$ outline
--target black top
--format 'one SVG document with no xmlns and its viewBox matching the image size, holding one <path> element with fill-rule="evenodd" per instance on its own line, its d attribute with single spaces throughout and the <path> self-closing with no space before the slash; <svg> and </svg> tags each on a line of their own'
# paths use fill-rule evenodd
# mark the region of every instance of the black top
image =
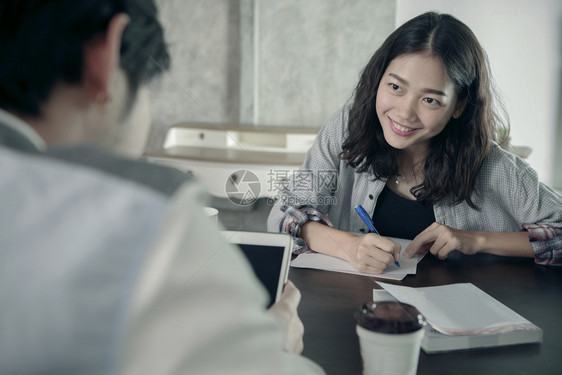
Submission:
<svg viewBox="0 0 562 375">
<path fill-rule="evenodd" d="M 428 203 L 420 202 L 416 200 L 410 200 L 397 194 L 385 186 L 378 198 L 373 216 L 373 220 L 375 227 L 382 236 L 401 238 L 408 239 L 412 239 L 434 222 L 435 218 L 432 205 Z"/>
</svg>

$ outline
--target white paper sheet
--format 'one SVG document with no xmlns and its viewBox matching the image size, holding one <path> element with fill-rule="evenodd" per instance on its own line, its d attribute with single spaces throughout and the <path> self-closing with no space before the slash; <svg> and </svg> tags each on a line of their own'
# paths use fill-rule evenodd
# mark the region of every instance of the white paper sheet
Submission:
<svg viewBox="0 0 562 375">
<path fill-rule="evenodd" d="M 434 329 L 446 334 L 485 334 L 502 332 L 534 326 L 533 324 L 472 284 L 468 283 L 444 285 L 435 287 L 415 288 L 400 286 L 379 282 L 377 283 L 400 301 L 413 305 L 418 309 Z"/>
<path fill-rule="evenodd" d="M 299 268 L 311 268 L 359 275 L 386 279 L 401 280 L 408 274 L 415 274 L 417 269 L 417 264 L 423 257 L 423 255 L 407 259 L 401 257 L 399 261 L 400 267 L 393 264 L 387 267 L 382 274 L 374 274 L 364 273 L 357 270 L 348 262 L 342 259 L 318 253 L 301 254 L 291 262 L 291 266 Z M 398 242 L 401 246 L 403 252 L 411 240 L 391 238 L 394 241 Z"/>
</svg>

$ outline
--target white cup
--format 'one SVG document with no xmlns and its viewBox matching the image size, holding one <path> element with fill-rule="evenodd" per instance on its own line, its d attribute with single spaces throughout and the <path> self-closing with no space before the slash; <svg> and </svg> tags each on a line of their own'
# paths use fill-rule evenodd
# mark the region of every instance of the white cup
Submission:
<svg viewBox="0 0 562 375">
<path fill-rule="evenodd" d="M 363 361 L 363 375 L 369 375 L 381 374 L 388 375 L 403 375 L 416 374 L 421 342 L 424 334 L 425 320 L 416 308 L 410 305 L 398 302 L 385 301 L 377 303 L 370 302 L 363 305 L 360 311 L 355 314 L 357 323 L 356 330 L 359 337 L 361 354 Z"/>
<path fill-rule="evenodd" d="M 204 211 L 205 213 L 211 220 L 215 225 L 218 225 L 218 211 L 216 208 L 210 207 L 204 207 Z"/>
</svg>

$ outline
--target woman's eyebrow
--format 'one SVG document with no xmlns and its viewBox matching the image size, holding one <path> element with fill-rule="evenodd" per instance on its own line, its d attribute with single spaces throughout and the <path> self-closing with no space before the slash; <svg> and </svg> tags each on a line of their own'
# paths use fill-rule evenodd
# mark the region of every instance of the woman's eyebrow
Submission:
<svg viewBox="0 0 562 375">
<path fill-rule="evenodd" d="M 430 93 L 438 95 L 445 97 L 447 97 L 447 94 L 443 91 L 430 88 L 424 88 L 423 87 L 422 92 L 426 93 Z M 407 81 L 401 77 L 393 73 L 389 73 L 389 76 L 393 77 L 395 79 L 405 86 L 409 86 L 409 85 L 408 81 Z"/>
</svg>

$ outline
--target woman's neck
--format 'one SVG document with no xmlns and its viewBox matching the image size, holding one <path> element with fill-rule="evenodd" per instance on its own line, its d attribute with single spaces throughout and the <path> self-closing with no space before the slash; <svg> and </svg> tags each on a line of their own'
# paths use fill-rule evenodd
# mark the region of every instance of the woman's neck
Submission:
<svg viewBox="0 0 562 375">
<path fill-rule="evenodd" d="M 401 150 L 400 155 L 398 162 L 398 171 L 399 175 L 405 176 L 414 173 L 418 174 L 418 172 L 423 165 L 425 159 L 428 153 L 426 149 L 418 149 L 414 150 L 410 149 Z"/>
</svg>

